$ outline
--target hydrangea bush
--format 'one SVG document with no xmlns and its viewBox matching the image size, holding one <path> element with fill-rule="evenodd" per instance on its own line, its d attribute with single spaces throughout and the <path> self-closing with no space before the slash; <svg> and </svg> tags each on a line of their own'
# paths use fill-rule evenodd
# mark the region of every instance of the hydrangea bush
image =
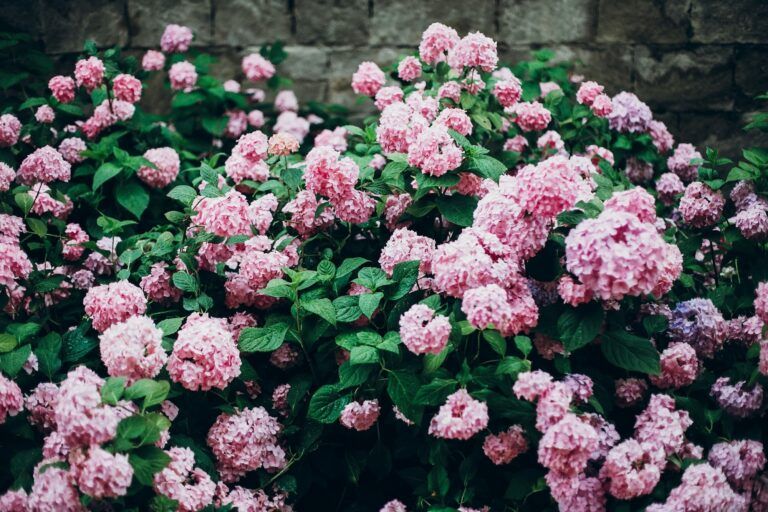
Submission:
<svg viewBox="0 0 768 512">
<path fill-rule="evenodd" d="M 50 97 L 32 97 L 0 116 L 0 205 L 0 281 L 4 311 L 0 325 L 0 446 L 8 464 L 0 465 L 0 511 L 127 510 L 356 511 L 601 510 L 718 511 L 768 510 L 762 423 L 768 352 L 762 326 L 768 319 L 768 272 L 763 260 L 768 230 L 767 151 L 749 148 L 738 163 L 675 140 L 642 100 L 627 91 L 610 96 L 602 85 L 571 74 L 545 51 L 512 67 L 499 66 L 496 43 L 481 33 L 461 34 L 435 23 L 424 32 L 418 51 L 386 69 L 364 61 L 351 78 L 351 87 L 378 112 L 360 125 L 340 126 L 336 109 L 316 105 L 301 111 L 293 93 L 282 91 L 267 105 L 262 93 L 208 75 L 209 56 L 186 56 L 193 35 L 187 27 L 167 26 L 159 48 L 136 60 L 89 45 L 70 76 L 54 76 L 48 83 Z M 285 55 L 277 44 L 242 59 L 247 80 L 282 87 L 274 68 Z M 151 73 L 163 73 L 174 95 L 168 116 L 153 116 L 136 107 Z M 765 116 L 757 116 L 750 129 L 768 129 Z"/>
</svg>

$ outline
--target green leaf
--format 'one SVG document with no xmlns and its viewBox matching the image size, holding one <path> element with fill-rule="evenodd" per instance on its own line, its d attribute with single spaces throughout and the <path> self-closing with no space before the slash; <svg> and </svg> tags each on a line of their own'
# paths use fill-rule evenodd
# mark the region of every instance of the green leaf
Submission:
<svg viewBox="0 0 768 512">
<path fill-rule="evenodd" d="M 134 471 L 134 476 L 138 482 L 143 485 L 151 487 L 153 485 L 154 475 L 165 468 L 171 462 L 171 457 L 161 449 L 154 446 L 144 446 L 134 451 L 129 454 L 129 461 Z"/>
<path fill-rule="evenodd" d="M 143 186 L 136 181 L 129 181 L 116 189 L 116 199 L 118 203 L 131 213 L 138 219 L 139 219 L 148 206 L 150 198 L 149 194 Z"/>
<path fill-rule="evenodd" d="M 348 361 L 339 366 L 339 385 L 340 389 L 345 389 L 358 386 L 366 382 L 377 366 L 371 365 L 365 365 L 363 364 L 353 365 Z"/>
<path fill-rule="evenodd" d="M 308 408 L 308 417 L 322 423 L 328 424 L 336 422 L 339 418 L 344 407 L 351 401 L 352 397 L 350 394 L 342 394 L 340 389 L 335 385 L 323 385 L 314 394 L 311 399 Z"/>
<path fill-rule="evenodd" d="M 500 375 L 509 375 L 516 376 L 518 373 L 526 371 L 530 369 L 530 362 L 513 356 L 509 356 L 502 359 L 497 366 L 495 374 Z"/>
<path fill-rule="evenodd" d="M 145 409 L 163 402 L 167 397 L 170 390 L 170 384 L 166 381 L 157 381 L 150 379 L 140 379 L 127 388 L 124 393 L 125 398 L 129 400 L 136 400 L 143 397 L 143 408 Z"/>
<path fill-rule="evenodd" d="M 441 214 L 449 221 L 459 226 L 466 227 L 471 225 L 473 221 L 473 214 L 478 201 L 473 197 L 457 194 L 450 196 L 441 196 L 436 198 L 435 202 Z"/>
<path fill-rule="evenodd" d="M 357 278 L 352 281 L 372 291 L 375 291 L 381 287 L 392 283 L 385 272 L 381 269 L 376 267 L 367 267 L 360 270 Z"/>
<path fill-rule="evenodd" d="M 177 332 L 181 326 L 184 320 L 184 317 L 174 317 L 176 318 L 171 318 L 160 321 L 156 326 L 162 331 L 164 336 L 169 336 Z"/>
<path fill-rule="evenodd" d="M 188 206 L 192 204 L 195 199 L 198 195 L 195 189 L 187 185 L 178 185 L 169 191 L 167 195 L 168 197 L 176 200 Z"/>
<path fill-rule="evenodd" d="M 480 175 L 497 182 L 501 176 L 507 172 L 506 166 L 498 160 L 488 155 L 479 155 L 470 158 L 468 167 L 471 169 L 477 170 Z"/>
<path fill-rule="evenodd" d="M 121 167 L 112 162 L 104 162 L 97 170 L 93 177 L 92 190 L 96 190 L 101 187 L 104 183 L 118 175 L 121 171 Z"/>
<path fill-rule="evenodd" d="M 631 371 L 635 371 L 655 375 L 660 374 L 660 357 L 658 352 L 649 340 L 631 334 L 624 331 L 611 331 L 602 336 L 601 350 L 603 354 L 610 363 L 616 366 Z"/>
<path fill-rule="evenodd" d="M 249 327 L 242 330 L 239 338 L 238 345 L 241 351 L 246 352 L 269 352 L 275 350 L 282 345 L 289 327 L 284 323 L 278 323 L 263 327 Z"/>
<path fill-rule="evenodd" d="M 498 331 L 494 330 L 484 330 L 482 333 L 484 338 L 488 343 L 491 348 L 498 354 L 503 357 L 506 353 L 507 344 L 505 339 Z"/>
<path fill-rule="evenodd" d="M 125 389 L 125 385 L 126 381 L 125 377 L 109 377 L 105 382 L 101 389 L 101 396 L 104 403 L 115 406 L 122 396 Z"/>
<path fill-rule="evenodd" d="M 333 300 L 333 305 L 336 312 L 336 316 L 337 322 L 346 323 L 356 322 L 363 314 L 363 313 L 359 306 L 359 296 L 344 295 Z"/>
<path fill-rule="evenodd" d="M 514 337 L 514 342 L 516 346 L 523 354 L 526 358 L 529 355 L 532 349 L 532 344 L 531 340 L 528 336 L 524 336 L 520 335 Z"/>
<path fill-rule="evenodd" d="M 47 234 L 47 227 L 46 223 L 36 218 L 28 217 L 26 220 L 27 225 L 29 226 L 33 233 L 37 235 L 42 238 Z"/>
<path fill-rule="evenodd" d="M 595 302 L 590 303 L 576 308 L 568 308 L 558 317 L 557 325 L 559 336 L 566 350 L 571 352 L 588 344 L 599 334 L 604 318 L 605 314 L 599 303 Z"/>
<path fill-rule="evenodd" d="M 419 380 L 412 372 L 405 370 L 392 371 L 388 375 L 388 380 L 387 391 L 394 404 L 396 405 L 402 414 L 415 423 L 419 423 L 421 415 L 421 408 L 414 403 L 414 399 L 421 386 Z"/>
<path fill-rule="evenodd" d="M 419 260 L 412 260 L 399 263 L 394 266 L 393 270 L 392 279 L 396 285 L 389 288 L 388 295 L 388 299 L 397 301 L 409 293 L 418 279 L 420 262 Z"/>
<path fill-rule="evenodd" d="M 363 294 L 359 296 L 359 307 L 363 314 L 370 319 L 378 307 L 384 295 L 382 292 L 377 292 L 372 294 Z"/>
<path fill-rule="evenodd" d="M 319 316 L 332 325 L 336 325 L 336 311 L 330 299 L 326 298 L 316 299 L 305 302 L 301 301 L 301 307 L 306 310 Z"/>
<path fill-rule="evenodd" d="M 10 334 L 6 333 L 0 333 L 0 353 L 4 353 L 9 352 L 14 349 L 18 345 L 16 337 Z"/>
<path fill-rule="evenodd" d="M 378 350 L 373 347 L 365 345 L 360 345 L 352 348 L 350 352 L 350 358 L 349 363 L 352 365 L 378 363 L 379 359 Z"/>
<path fill-rule="evenodd" d="M 668 326 L 668 322 L 667 318 L 662 315 L 651 315 L 646 317 L 642 321 L 643 325 L 646 331 L 649 336 L 658 333 L 666 331 Z"/>
<path fill-rule="evenodd" d="M 215 136 L 220 137 L 223 133 L 226 128 L 228 121 L 228 117 L 204 117 L 202 120 L 202 125 L 205 130 L 209 133 Z"/>
<path fill-rule="evenodd" d="M 67 331 L 62 337 L 62 358 L 64 362 L 70 363 L 77 362 L 81 360 L 98 345 L 98 340 L 88 337 L 85 333 L 89 331 L 90 323 L 85 323 L 72 330 Z"/>
<path fill-rule="evenodd" d="M 27 344 L 6 353 L 0 354 L 0 370 L 6 375 L 10 377 L 15 377 L 22 368 L 32 352 L 31 346 Z"/>
<path fill-rule="evenodd" d="M 420 387 L 415 396 L 414 403 L 419 405 L 432 406 L 442 405 L 449 394 L 450 394 L 456 389 L 457 381 L 453 379 L 447 379 L 437 378 L 431 382 Z"/>
<path fill-rule="evenodd" d="M 172 281 L 175 287 L 183 291 L 190 292 L 195 292 L 197 289 L 197 281 L 194 276 L 186 272 L 175 272 L 172 277 Z"/>
<path fill-rule="evenodd" d="M 21 192 L 14 195 L 15 202 L 24 213 L 28 214 L 30 211 L 34 202 L 34 198 L 27 192 Z"/>
</svg>

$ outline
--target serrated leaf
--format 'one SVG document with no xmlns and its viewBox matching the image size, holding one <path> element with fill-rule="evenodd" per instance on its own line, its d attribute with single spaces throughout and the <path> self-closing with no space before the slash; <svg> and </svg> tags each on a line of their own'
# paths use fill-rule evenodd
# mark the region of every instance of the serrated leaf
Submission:
<svg viewBox="0 0 768 512">
<path fill-rule="evenodd" d="M 195 292 L 197 289 L 197 280 L 191 274 L 184 272 L 175 272 L 172 277 L 172 281 L 175 287 L 183 291 L 190 292 Z"/>
<path fill-rule="evenodd" d="M 341 390 L 335 385 L 323 385 L 313 395 L 310 401 L 307 414 L 309 418 L 313 419 L 318 422 L 328 424 L 333 423 L 338 420 L 344 407 L 350 402 L 352 398 L 350 394 L 342 394 Z"/>
<path fill-rule="evenodd" d="M 600 304 L 593 302 L 576 308 L 566 308 L 557 320 L 557 326 L 560 340 L 563 342 L 565 348 L 569 353 L 590 343 L 599 334 L 605 315 L 605 314 Z"/>
<path fill-rule="evenodd" d="M 370 319 L 378 307 L 384 295 L 382 292 L 377 292 L 372 294 L 363 294 L 359 296 L 359 307 L 363 314 Z"/>
<path fill-rule="evenodd" d="M 116 199 L 118 203 L 132 214 L 139 219 L 148 206 L 150 198 L 149 194 L 143 186 L 136 181 L 129 181 L 116 189 Z"/>
<path fill-rule="evenodd" d="M 336 325 L 336 312 L 331 300 L 326 298 L 321 299 L 316 299 L 305 302 L 303 300 L 301 303 L 302 308 L 319 316 L 332 325 Z"/>
<path fill-rule="evenodd" d="M 603 354 L 610 363 L 616 366 L 631 371 L 635 371 L 655 375 L 660 374 L 660 355 L 650 341 L 623 331 L 611 331 L 603 335 L 600 346 Z"/>
<path fill-rule="evenodd" d="M 178 185 L 169 191 L 167 195 L 168 197 L 176 200 L 188 206 L 192 204 L 192 203 L 198 195 L 195 189 L 187 185 Z"/>
<path fill-rule="evenodd" d="M 472 225 L 473 219 L 473 214 L 478 202 L 477 198 L 457 194 L 450 196 L 441 196 L 436 198 L 435 202 L 441 214 L 450 222 L 459 226 L 466 227 Z"/>
<path fill-rule="evenodd" d="M 263 327 L 249 327 L 242 330 L 237 344 L 242 352 L 269 352 L 275 350 L 280 347 L 284 341 L 289 328 L 287 324 L 283 323 L 278 323 Z"/>
<path fill-rule="evenodd" d="M 92 190 L 96 190 L 109 180 L 118 175 L 121 171 L 121 167 L 112 162 L 104 162 L 96 171 L 93 177 Z"/>
</svg>

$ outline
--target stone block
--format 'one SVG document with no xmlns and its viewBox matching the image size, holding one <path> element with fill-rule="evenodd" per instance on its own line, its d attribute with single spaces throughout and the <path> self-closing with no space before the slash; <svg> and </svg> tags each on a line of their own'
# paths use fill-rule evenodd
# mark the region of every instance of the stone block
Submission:
<svg viewBox="0 0 768 512">
<path fill-rule="evenodd" d="M 40 1 L 11 1 L 4 2 L 0 8 L 0 24 L 8 29 L 27 33 L 35 37 L 40 37 L 42 34 L 42 25 L 40 5 Z"/>
<path fill-rule="evenodd" d="M 680 124 L 676 133 L 673 131 L 677 141 L 683 142 L 688 141 L 695 144 L 698 148 L 702 149 L 707 146 L 717 148 L 723 156 L 737 160 L 741 155 L 741 150 L 748 147 L 768 147 L 768 134 L 754 130 L 749 132 L 743 131 L 743 127 L 750 117 L 749 113 L 719 113 L 685 113 L 680 115 Z"/>
<path fill-rule="evenodd" d="M 688 50 L 668 50 L 637 46 L 635 52 L 635 88 L 639 97 L 648 103 L 678 111 L 685 110 L 731 110 L 734 104 L 733 75 L 733 50 L 728 47 L 710 47 L 704 46 Z"/>
<path fill-rule="evenodd" d="M 213 40 L 215 44 L 242 47 L 250 45 L 259 45 L 278 40 L 286 42 L 292 40 L 291 29 L 291 17 L 286 0 L 214 0 L 214 15 Z"/>
<path fill-rule="evenodd" d="M 131 46 L 145 48 L 159 47 L 161 37 L 166 26 L 173 23 L 190 27 L 194 34 L 193 46 L 203 46 L 210 45 L 212 41 L 211 34 L 212 30 L 211 23 L 212 8 L 211 0 L 179 0 L 171 2 L 163 0 L 127 0 L 131 37 Z"/>
<path fill-rule="evenodd" d="M 498 41 L 511 45 L 526 43 L 543 43 L 582 42 L 591 40 L 594 36 L 596 24 L 597 0 L 500 0 Z"/>
<path fill-rule="evenodd" d="M 368 2 L 359 0 L 295 0 L 294 7 L 294 12 L 296 27 L 296 41 L 305 44 L 362 45 L 368 41 L 371 20 L 368 15 Z"/>
<path fill-rule="evenodd" d="M 758 43 L 765 42 L 768 37 L 768 3 L 764 0 L 738 0 L 734 1 L 714 0 L 691 0 L 691 23 L 693 31 L 693 41 L 704 43 Z"/>
<path fill-rule="evenodd" d="M 382 0 L 375 0 L 371 28 L 371 43 L 375 45 L 383 45 L 417 47 L 422 34 L 431 23 L 439 22 L 452 27 L 462 36 L 471 31 L 479 31 L 493 38 L 496 31 L 496 2 L 492 0 L 446 0 L 438 1 Z"/>
<path fill-rule="evenodd" d="M 735 82 L 741 93 L 749 98 L 762 94 L 768 91 L 768 45 L 762 46 L 741 48 L 736 50 L 735 67 Z M 766 35 L 768 39 L 768 32 Z"/>
<path fill-rule="evenodd" d="M 279 73 L 295 80 L 299 80 L 318 81 L 327 79 L 330 64 L 329 59 L 328 49 L 323 47 L 299 46 L 289 46 L 285 48 L 288 55 L 287 59 L 280 64 L 279 69 Z"/>
<path fill-rule="evenodd" d="M 88 38 L 95 41 L 99 47 L 107 47 L 115 45 L 125 45 L 128 41 L 128 25 L 125 16 L 125 0 L 102 1 L 98 0 L 84 0 L 73 2 L 62 0 L 42 0 L 40 4 L 40 12 L 43 34 L 43 39 L 47 53 L 57 53 L 78 52 L 82 51 L 84 43 Z"/>
<path fill-rule="evenodd" d="M 597 25 L 597 40 L 601 42 L 615 42 L 624 43 L 629 42 L 652 43 L 681 43 L 687 41 L 689 32 L 690 22 L 688 15 L 689 0 L 671 0 L 660 2 L 645 0 L 600 0 Z"/>
</svg>

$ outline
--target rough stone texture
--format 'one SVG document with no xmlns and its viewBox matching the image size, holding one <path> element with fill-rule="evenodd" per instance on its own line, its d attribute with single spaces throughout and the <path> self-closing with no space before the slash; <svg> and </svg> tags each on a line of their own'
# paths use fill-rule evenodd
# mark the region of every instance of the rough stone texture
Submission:
<svg viewBox="0 0 768 512">
<path fill-rule="evenodd" d="M 279 40 L 285 43 L 290 57 L 279 68 L 279 73 L 292 79 L 299 99 L 343 103 L 359 116 L 371 111 L 371 103 L 355 97 L 348 84 L 360 61 L 373 60 L 382 65 L 396 62 L 402 55 L 414 52 L 424 28 L 437 21 L 455 27 L 460 34 L 478 30 L 498 40 L 502 63 L 528 58 L 532 49 L 553 48 L 557 60 L 574 61 L 574 71 L 604 84 L 611 95 L 623 90 L 634 91 L 653 108 L 656 116 L 667 124 L 678 139 L 735 151 L 741 145 L 757 141 L 757 135 L 744 133 L 740 125 L 747 115 L 763 107 L 753 97 L 768 90 L 768 0 L 279 0 L 1 0 L 0 26 L 26 31 L 41 38 L 48 52 L 57 54 L 61 69 L 69 70 L 85 39 L 95 39 L 100 46 L 127 45 L 127 51 L 140 55 L 145 48 L 156 47 L 166 23 L 189 25 L 196 33 L 194 45 L 213 54 L 217 59 L 211 70 L 222 79 L 243 79 L 240 63 L 243 56 L 263 44 Z M 164 92 L 156 98 L 145 94 L 145 102 L 158 101 Z"/>
<path fill-rule="evenodd" d="M 125 17 L 125 0 L 115 1 L 86 0 L 75 2 L 70 2 L 66 0 L 42 0 L 39 5 L 40 11 L 46 15 L 41 17 L 42 37 L 48 51 L 52 53 L 80 52 L 86 39 L 93 39 L 101 46 L 125 45 L 128 41 L 128 27 Z M 5 9 L 4 3 L 0 9 Z"/>
<path fill-rule="evenodd" d="M 689 29 L 689 23 L 688 12 L 691 0 L 675 0 L 659 1 L 637 0 L 602 1 L 599 7 L 598 18 L 597 41 L 604 42 L 623 43 L 630 42 L 653 43 L 683 43 L 687 41 Z"/>
<path fill-rule="evenodd" d="M 375 0 L 373 4 L 373 16 L 371 22 L 371 44 L 377 45 L 402 46 L 412 48 L 419 44 L 422 32 L 431 24 L 439 22 L 452 27 L 462 34 L 471 31 L 480 31 L 487 34 L 496 33 L 495 21 L 497 5 L 496 0 L 455 0 L 427 1 Z"/>
<path fill-rule="evenodd" d="M 499 8 L 499 35 L 502 40 L 510 44 L 531 43 L 543 43 L 576 42 L 588 41 L 594 36 L 595 22 L 595 14 L 598 4 L 597 0 L 501 0 Z"/>
<path fill-rule="evenodd" d="M 289 5 L 285 0 L 216 0 L 214 18 L 213 37 L 216 44 L 238 47 L 268 43 L 278 39 L 285 42 L 291 39 L 291 19 Z"/>
<path fill-rule="evenodd" d="M 146 48 L 159 46 L 159 42 L 166 25 L 173 23 L 184 25 L 190 27 L 195 35 L 192 46 L 205 46 L 211 44 L 212 20 L 211 21 L 212 9 L 211 0 L 175 0 L 171 2 L 164 0 L 128 0 L 128 15 L 131 32 L 131 46 Z"/>
</svg>

